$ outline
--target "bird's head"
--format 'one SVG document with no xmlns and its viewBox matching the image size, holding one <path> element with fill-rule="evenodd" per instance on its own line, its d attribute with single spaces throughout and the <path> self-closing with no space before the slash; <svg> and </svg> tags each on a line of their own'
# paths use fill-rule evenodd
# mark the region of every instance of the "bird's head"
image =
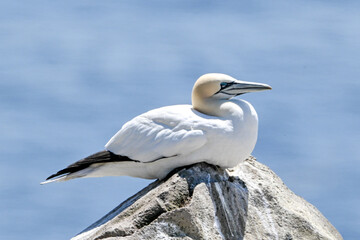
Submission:
<svg viewBox="0 0 360 240">
<path fill-rule="evenodd" d="M 225 74 L 215 73 L 210 73 L 201 76 L 195 83 L 193 89 L 193 97 L 195 95 L 202 98 L 207 98 L 228 99 L 245 93 L 252 92 L 267 90 L 273 89 L 269 85 L 261 83 L 249 82 L 238 80 L 230 76 Z"/>
<path fill-rule="evenodd" d="M 250 92 L 254 92 L 273 89 L 269 85 L 261 83 L 249 82 L 238 80 L 230 76 L 225 74 L 215 73 L 210 73 L 201 76 L 195 83 L 193 88 L 192 95 L 192 104 L 195 109 L 201 110 L 204 106 L 204 101 L 209 100 L 227 100 L 239 95 Z"/>
</svg>

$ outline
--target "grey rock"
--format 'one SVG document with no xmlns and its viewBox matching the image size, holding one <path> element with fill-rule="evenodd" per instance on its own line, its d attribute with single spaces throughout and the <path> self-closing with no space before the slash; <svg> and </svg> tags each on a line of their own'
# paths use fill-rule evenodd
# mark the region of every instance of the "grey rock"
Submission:
<svg viewBox="0 0 360 240">
<path fill-rule="evenodd" d="M 251 157 L 233 169 L 223 170 L 205 163 L 201 163 L 175 170 L 164 180 L 156 181 L 125 201 L 105 216 L 73 238 L 73 240 L 94 239 L 135 239 L 204 239 L 208 240 L 227 239 L 239 239 L 250 240 L 273 239 L 289 240 L 296 239 L 342 239 L 340 234 L 316 208 L 288 189 L 278 176 L 267 167 Z"/>
</svg>

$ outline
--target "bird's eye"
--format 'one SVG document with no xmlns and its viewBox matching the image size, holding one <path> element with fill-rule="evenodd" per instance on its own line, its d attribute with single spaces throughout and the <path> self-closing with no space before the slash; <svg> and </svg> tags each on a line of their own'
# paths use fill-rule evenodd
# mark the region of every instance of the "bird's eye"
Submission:
<svg viewBox="0 0 360 240">
<path fill-rule="evenodd" d="M 232 85 L 234 83 L 230 82 L 221 82 L 220 85 L 221 89 L 225 88 Z"/>
<path fill-rule="evenodd" d="M 227 86 L 229 84 L 225 82 L 221 82 L 220 84 L 221 88 L 223 88 Z"/>
</svg>

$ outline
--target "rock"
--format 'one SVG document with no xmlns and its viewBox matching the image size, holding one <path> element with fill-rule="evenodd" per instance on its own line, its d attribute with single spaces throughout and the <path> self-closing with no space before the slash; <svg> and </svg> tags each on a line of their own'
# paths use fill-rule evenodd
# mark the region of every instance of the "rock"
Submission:
<svg viewBox="0 0 360 240">
<path fill-rule="evenodd" d="M 201 163 L 175 170 L 164 180 L 156 181 L 125 201 L 105 216 L 76 236 L 72 240 L 95 239 L 146 239 L 215 239 L 240 239 L 249 240 L 272 239 L 292 240 L 299 239 L 343 239 L 338 232 L 316 208 L 288 189 L 278 176 L 267 167 L 251 157 L 233 169 L 223 170 L 205 163 Z"/>
</svg>

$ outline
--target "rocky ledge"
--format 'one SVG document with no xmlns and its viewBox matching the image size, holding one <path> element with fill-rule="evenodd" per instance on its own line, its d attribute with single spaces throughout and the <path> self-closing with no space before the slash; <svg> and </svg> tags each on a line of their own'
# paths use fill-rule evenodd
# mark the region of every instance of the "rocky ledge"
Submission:
<svg viewBox="0 0 360 240">
<path fill-rule="evenodd" d="M 205 163 L 201 163 L 175 170 L 164 180 L 156 181 L 122 203 L 112 211 L 79 234 L 72 240 L 105 239 L 194 239 L 198 240 L 221 239 L 245 239 L 249 240 L 272 239 L 290 240 L 294 239 L 342 239 L 341 235 L 321 213 L 312 205 L 288 189 L 278 176 L 267 167 L 251 157 L 233 169 L 223 170 Z"/>
</svg>

